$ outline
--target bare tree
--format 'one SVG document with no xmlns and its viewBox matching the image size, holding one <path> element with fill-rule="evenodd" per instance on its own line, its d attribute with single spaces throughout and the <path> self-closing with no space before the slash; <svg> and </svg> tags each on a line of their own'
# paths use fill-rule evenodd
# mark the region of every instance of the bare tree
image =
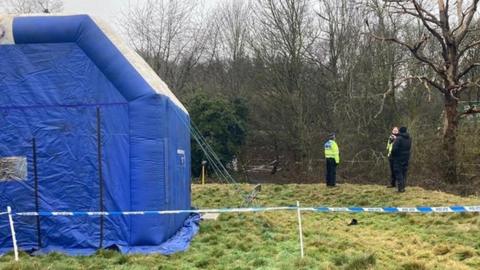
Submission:
<svg viewBox="0 0 480 270">
<path fill-rule="evenodd" d="M 132 45 L 147 61 L 157 73 L 161 75 L 174 90 L 180 91 L 185 87 L 186 77 L 192 69 L 202 58 L 209 40 L 208 35 L 209 21 L 204 19 L 201 13 L 200 1 L 178 0 L 174 1 L 168 0 L 149 0 L 144 2 L 140 2 L 124 12 L 123 24 L 125 33 L 129 36 Z"/>
<path fill-rule="evenodd" d="M 55 13 L 63 11 L 63 0 L 3 0 L 2 7 L 9 13 L 17 14 L 38 13 Z"/>
<path fill-rule="evenodd" d="M 471 77 L 467 76 L 480 65 L 479 60 L 465 57 L 469 51 L 480 46 L 480 42 L 478 34 L 479 28 L 474 25 L 476 12 L 478 7 L 479 0 L 463 1 L 464 0 L 450 1 L 439 0 L 435 1 L 409 0 L 405 1 L 390 1 L 391 6 L 390 11 L 417 20 L 422 24 L 424 31 L 414 42 L 405 38 L 381 36 L 375 35 L 377 39 L 396 43 L 408 49 L 417 60 L 434 72 L 435 77 L 423 76 L 417 76 L 431 88 L 436 89 L 444 98 L 444 116 L 443 145 L 445 160 L 445 175 L 450 182 L 457 182 L 457 174 L 456 141 L 459 122 L 464 115 L 478 113 L 480 110 L 473 108 L 462 113 L 458 112 L 457 108 L 462 95 L 467 89 L 479 86 L 480 77 Z M 426 51 L 438 50 L 428 55 Z"/>
<path fill-rule="evenodd" d="M 253 29 L 252 46 L 260 63 L 265 66 L 266 73 L 263 78 L 265 83 L 261 87 L 259 94 L 268 105 L 271 130 L 270 130 L 273 141 L 282 136 L 288 136 L 289 139 L 282 141 L 289 143 L 283 146 L 292 152 L 294 161 L 308 160 L 309 166 L 313 157 L 313 133 L 311 127 L 312 117 L 318 117 L 312 113 L 309 103 L 312 99 L 309 95 L 310 81 L 305 63 L 311 49 L 317 37 L 317 30 L 313 25 L 313 18 L 311 0 L 257 0 L 254 8 L 255 16 L 255 25 Z"/>
<path fill-rule="evenodd" d="M 248 56 L 248 44 L 250 37 L 250 29 L 252 17 L 252 7 L 250 2 L 242 0 L 227 0 L 221 2 L 215 12 L 215 18 L 216 30 L 218 31 L 219 47 L 218 56 L 229 65 L 229 82 L 232 93 L 239 93 L 245 72 L 242 68 L 245 61 Z"/>
<path fill-rule="evenodd" d="M 252 7 L 250 2 L 242 0 L 229 0 L 227 1 L 223 1 L 219 4 L 219 8 L 214 12 L 217 14 L 216 21 L 220 31 L 224 56 L 225 56 L 230 60 L 234 61 L 245 56 L 246 54 L 249 36 L 249 26 L 251 25 L 252 13 Z"/>
<path fill-rule="evenodd" d="M 350 103 L 346 100 L 355 95 L 354 90 L 352 82 L 353 70 L 357 64 L 356 59 L 360 52 L 359 48 L 362 44 L 362 33 L 361 28 L 363 23 L 360 21 L 362 16 L 361 11 L 358 10 L 354 2 L 347 0 L 319 0 L 316 14 L 319 20 L 319 27 L 321 31 L 321 38 L 317 44 L 314 59 L 316 63 L 323 67 L 326 72 L 324 77 L 328 82 L 328 92 L 327 97 L 329 100 L 325 106 L 329 107 L 330 116 L 328 117 L 329 123 L 335 123 L 333 114 L 337 114 L 341 103 L 345 109 Z M 351 115 L 347 113 L 347 117 Z"/>
</svg>

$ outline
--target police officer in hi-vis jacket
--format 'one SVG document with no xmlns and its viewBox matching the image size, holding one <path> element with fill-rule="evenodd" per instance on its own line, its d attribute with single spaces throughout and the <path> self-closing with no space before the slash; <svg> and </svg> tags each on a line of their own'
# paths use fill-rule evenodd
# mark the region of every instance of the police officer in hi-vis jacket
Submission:
<svg viewBox="0 0 480 270">
<path fill-rule="evenodd" d="M 339 164 L 340 162 L 339 149 L 337 144 L 335 141 L 335 133 L 332 133 L 327 140 L 324 145 L 325 152 L 326 168 L 326 183 L 327 187 L 335 187 L 336 185 L 336 168 Z"/>
</svg>

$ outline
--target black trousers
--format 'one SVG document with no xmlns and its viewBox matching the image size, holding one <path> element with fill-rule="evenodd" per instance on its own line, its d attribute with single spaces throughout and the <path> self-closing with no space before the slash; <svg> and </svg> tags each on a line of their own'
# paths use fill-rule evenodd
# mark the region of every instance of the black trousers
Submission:
<svg viewBox="0 0 480 270">
<path fill-rule="evenodd" d="M 397 183 L 397 186 L 399 191 L 405 191 L 407 173 L 408 171 L 408 161 L 400 160 L 394 160 L 393 165 L 393 167 L 395 175 L 395 179 Z"/>
<path fill-rule="evenodd" d="M 336 169 L 337 165 L 335 159 L 333 158 L 327 158 L 326 161 L 326 185 L 329 186 L 335 186 L 336 184 Z"/>
<path fill-rule="evenodd" d="M 395 187 L 396 185 L 395 175 L 394 168 L 394 160 L 391 158 L 389 158 L 390 175 L 390 186 Z"/>
</svg>

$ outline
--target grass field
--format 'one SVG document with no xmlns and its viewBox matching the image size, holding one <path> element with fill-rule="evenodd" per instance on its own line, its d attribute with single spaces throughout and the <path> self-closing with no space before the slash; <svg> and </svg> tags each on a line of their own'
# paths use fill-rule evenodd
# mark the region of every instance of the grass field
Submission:
<svg viewBox="0 0 480 270">
<path fill-rule="evenodd" d="M 93 256 L 83 257 L 70 257 L 58 254 L 36 257 L 21 254 L 21 263 L 14 263 L 12 253 L 0 258 L 0 268 L 5 269 L 408 269 L 480 269 L 480 216 L 476 214 L 380 214 L 376 213 L 362 214 L 303 213 L 304 236 L 306 257 L 300 260 L 296 212 L 278 212 L 250 214 L 222 214 L 217 221 L 202 221 L 200 231 L 187 252 L 170 256 L 124 256 L 112 251 L 101 251 Z M 420 188 L 409 188 L 405 194 L 399 194 L 382 186 L 346 184 L 334 189 L 328 189 L 321 185 L 264 185 L 257 204 L 264 206 L 294 205 L 298 199 L 304 206 L 406 206 L 480 205 L 480 197 L 461 197 L 440 192 L 427 191 Z M 233 188 L 225 185 L 196 185 L 192 187 L 194 207 L 203 208 L 238 206 L 241 200 Z M 346 226 L 354 216 L 360 223 L 356 226 Z M 245 185 L 244 190 L 252 188 Z"/>
</svg>

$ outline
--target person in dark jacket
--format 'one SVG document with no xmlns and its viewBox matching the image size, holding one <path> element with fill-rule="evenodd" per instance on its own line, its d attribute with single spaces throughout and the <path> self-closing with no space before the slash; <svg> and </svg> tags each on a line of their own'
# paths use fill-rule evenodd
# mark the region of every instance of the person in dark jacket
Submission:
<svg viewBox="0 0 480 270">
<path fill-rule="evenodd" d="M 392 147 L 391 156 L 393 160 L 393 167 L 395 175 L 395 179 L 397 182 L 398 192 L 405 192 L 406 178 L 408 170 L 411 148 L 411 140 L 410 136 L 407 132 L 407 128 L 402 126 L 399 130 L 399 133 L 394 142 Z"/>
</svg>

